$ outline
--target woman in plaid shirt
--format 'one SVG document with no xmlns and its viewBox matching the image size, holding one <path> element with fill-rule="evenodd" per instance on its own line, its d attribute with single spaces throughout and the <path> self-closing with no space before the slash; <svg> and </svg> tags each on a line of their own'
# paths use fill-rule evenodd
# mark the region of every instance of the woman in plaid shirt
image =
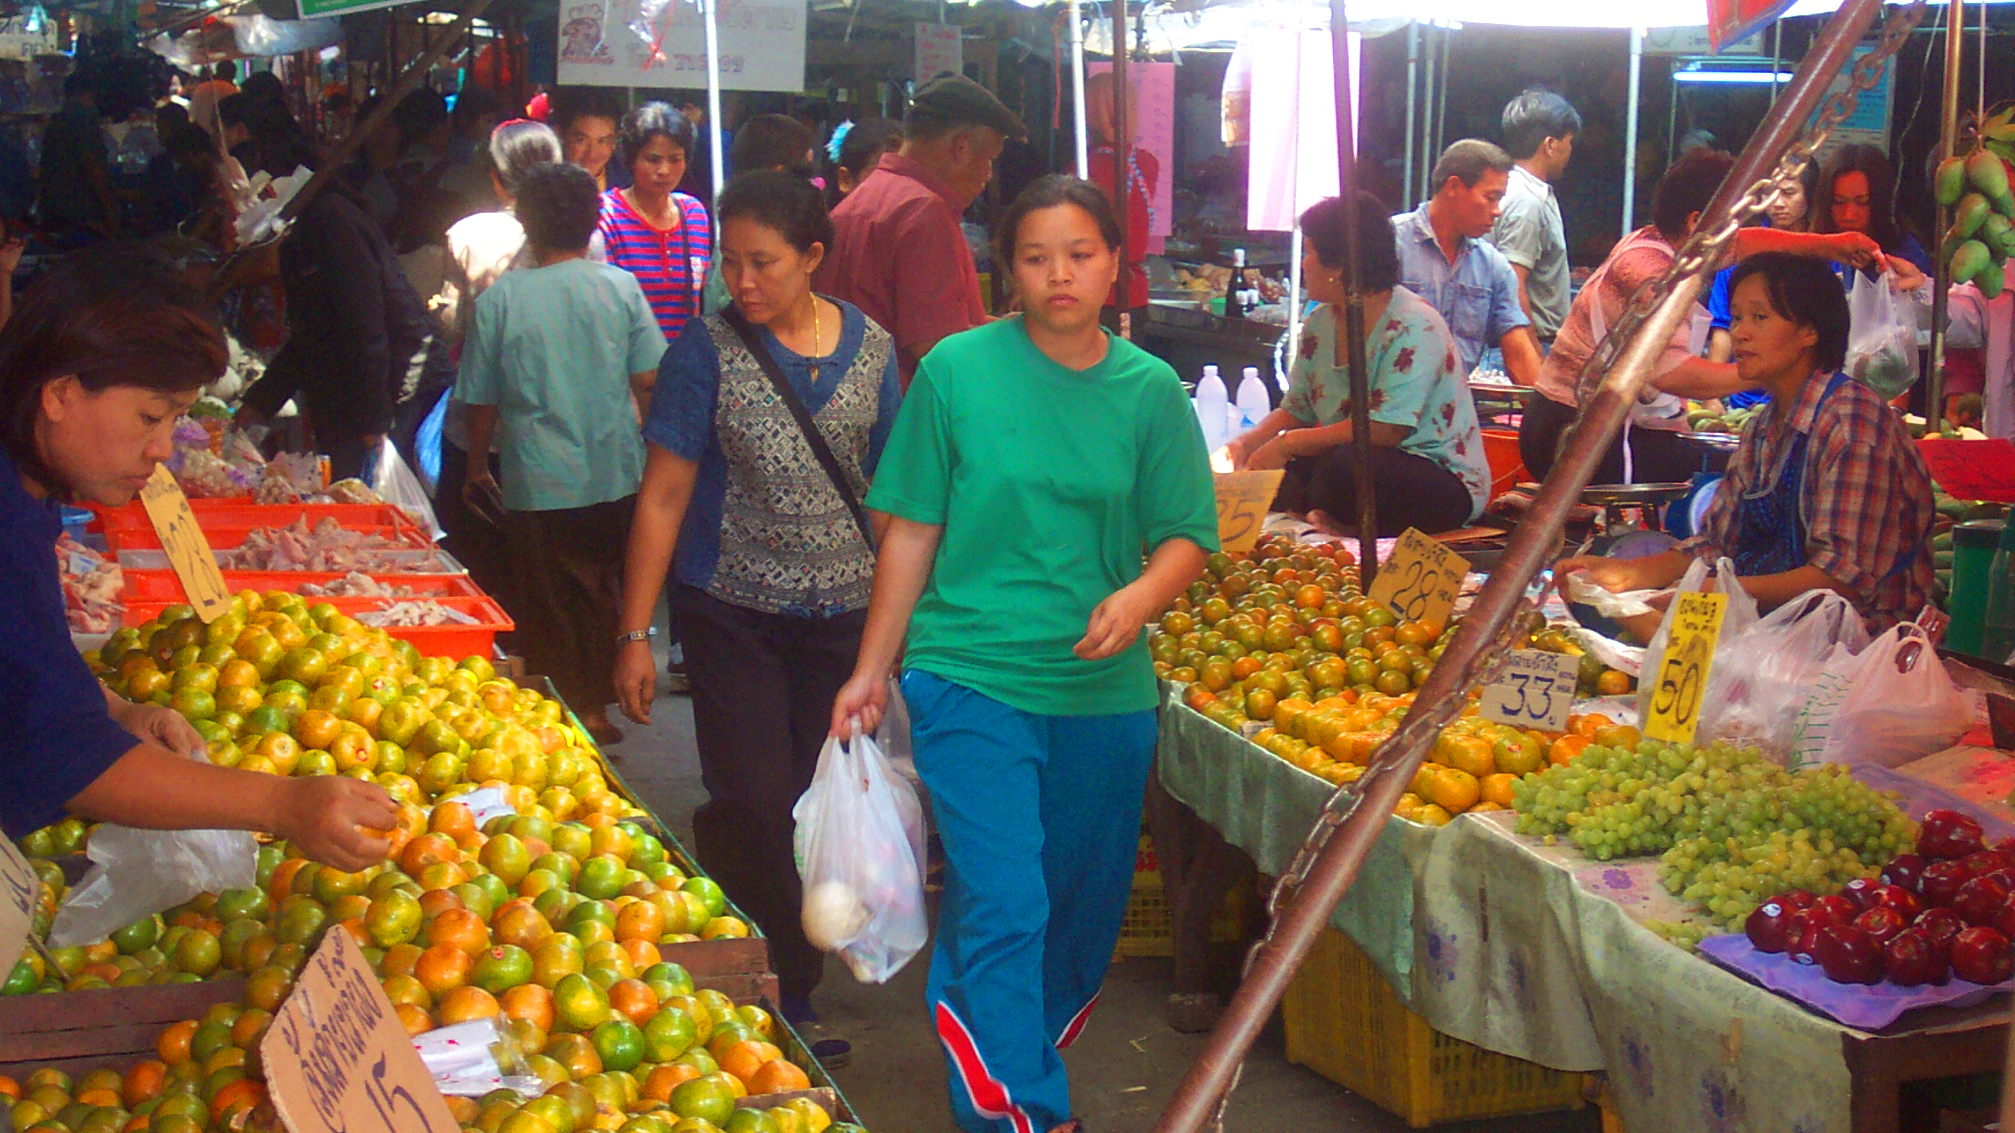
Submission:
<svg viewBox="0 0 2015 1133">
<path fill-rule="evenodd" d="M 1917 615 L 1929 602 L 1934 567 L 1927 543 L 1934 513 L 1931 480 L 1902 420 L 1876 394 L 1840 372 L 1850 325 L 1843 291 L 1823 261 L 1763 253 L 1737 266 L 1731 285 L 1733 357 L 1741 377 L 1770 391 L 1773 401 L 1750 422 L 1702 525 L 1702 536 L 1661 555 L 1625 561 L 1579 556 L 1559 563 L 1557 575 L 1580 569 L 1609 591 L 1667 587 L 1676 583 L 1694 557 L 1729 556 L 1747 593 L 1766 611 L 1812 591 L 1833 590 L 1852 600 L 1872 634 Z"/>
</svg>

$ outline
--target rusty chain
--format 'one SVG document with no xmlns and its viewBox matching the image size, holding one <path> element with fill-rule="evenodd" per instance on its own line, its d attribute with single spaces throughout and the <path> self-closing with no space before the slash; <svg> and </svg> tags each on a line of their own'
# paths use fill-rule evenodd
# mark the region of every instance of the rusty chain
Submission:
<svg viewBox="0 0 2015 1133">
<path fill-rule="evenodd" d="M 1745 220 L 1761 214 L 1782 195 L 1782 185 L 1796 184 L 1803 168 L 1841 122 L 1854 111 L 1860 93 L 1871 90 L 1892 58 L 1921 20 L 1927 5 L 1919 0 L 1890 12 L 1877 48 L 1852 63 L 1848 85 L 1828 98 L 1811 126 L 1785 152 L 1771 175 L 1758 180 L 1733 205 L 1727 218 L 1711 230 L 1696 230 L 1678 249 L 1672 266 L 1661 277 L 1643 284 L 1590 358 L 1586 372 L 1606 373 L 1649 315 L 1680 281 L 1720 262 Z M 1377 757 L 1359 778 L 1340 785 L 1326 800 L 1318 820 L 1267 898 L 1268 929 L 1246 952 L 1241 977 L 1249 975 L 1257 957 L 1272 941 L 1280 923 L 1279 913 L 1303 883 L 1324 846 L 1364 800 L 1366 785 L 1399 772 L 1397 760 Z M 1530 594 L 1522 603 L 1522 615 L 1506 618 L 1499 633 L 1464 675 L 1463 687 L 1472 689 L 1496 679 L 1508 665 L 1516 637 L 1539 607 Z M 1425 710 L 1416 703 L 1400 730 L 1382 746 L 1391 753 L 1407 748 L 1400 737 L 1424 728 L 1439 733 L 1468 704 L 1468 696 L 1451 696 Z M 1242 1059 L 1214 1110 L 1211 1128 L 1222 1133 L 1228 1105 L 1243 1075 Z"/>
</svg>

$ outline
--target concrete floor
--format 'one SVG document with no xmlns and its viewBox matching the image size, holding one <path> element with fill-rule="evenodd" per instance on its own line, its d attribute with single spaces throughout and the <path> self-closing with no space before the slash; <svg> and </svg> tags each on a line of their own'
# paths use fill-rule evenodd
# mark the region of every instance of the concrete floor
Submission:
<svg viewBox="0 0 2015 1133">
<path fill-rule="evenodd" d="M 833 1075 L 872 1133 L 957 1133 L 944 1100 L 946 1070 L 921 1002 L 927 956 L 920 956 L 886 986 L 861 985 L 834 962 L 814 1001 L 822 1016 L 821 1030 L 810 1037 L 839 1036 L 853 1043 L 852 1060 Z M 1163 1003 L 1171 984 L 1168 960 L 1131 959 L 1114 964 L 1096 1015 L 1067 1057 L 1078 1115 L 1091 1133 L 1135 1133 L 1149 1129 L 1206 1037 L 1176 1033 L 1164 1022 Z M 1405 1123 L 1350 1092 L 1286 1060 L 1276 1019 L 1251 1055 L 1225 1125 L 1236 1133 L 1319 1130 L 1382 1133 L 1407 1129 Z M 702 799 L 689 699 L 663 695 L 662 686 L 649 729 L 621 720 L 627 738 L 607 753 L 644 802 L 690 844 L 690 816 Z M 1440 1126 L 1455 1133 L 1593 1133 L 1601 1127 L 1594 1108 L 1579 1111 Z"/>
</svg>

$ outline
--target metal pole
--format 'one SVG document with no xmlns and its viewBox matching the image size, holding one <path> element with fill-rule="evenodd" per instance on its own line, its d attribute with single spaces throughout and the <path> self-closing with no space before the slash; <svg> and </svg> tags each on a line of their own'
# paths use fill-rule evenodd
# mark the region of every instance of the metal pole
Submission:
<svg viewBox="0 0 2015 1133">
<path fill-rule="evenodd" d="M 1433 194 L 1437 186 L 1431 184 L 1431 171 L 1435 165 L 1437 137 L 1433 128 L 1432 110 L 1437 82 L 1436 51 L 1441 33 L 1431 22 L 1423 34 L 1426 42 L 1425 59 L 1426 63 L 1423 95 L 1428 102 L 1422 109 L 1419 167 L 1422 179 L 1417 196 L 1404 203 L 1410 208 Z"/>
<path fill-rule="evenodd" d="M 707 64 L 708 119 L 712 177 L 710 211 L 717 210 L 719 197 L 724 187 L 726 169 L 722 132 L 723 126 L 722 119 L 717 11 L 718 0 L 699 0 L 703 17 Z"/>
<path fill-rule="evenodd" d="M 1297 220 L 1290 236 L 1289 288 L 1288 293 L 1288 336 L 1286 341 L 1290 359 L 1294 358 L 1300 339 L 1303 277 L 1302 262 L 1304 251 L 1304 235 L 1298 220 L 1300 203 L 1297 198 Z M 1275 376 L 1276 383 L 1285 388 L 1284 374 Z"/>
<path fill-rule="evenodd" d="M 1070 0 L 1069 12 L 1072 83 L 1075 117 L 1075 167 L 1081 175 L 1088 170 L 1089 146 L 1085 90 L 1085 68 L 1081 0 Z"/>
<path fill-rule="evenodd" d="M 1112 96 L 1113 158 L 1112 162 L 1113 196 L 1120 217 L 1118 257 L 1120 272 L 1116 288 L 1122 336 L 1131 338 L 1127 304 L 1129 296 L 1130 267 L 1126 217 L 1130 216 L 1129 177 L 1132 135 L 1129 111 L 1130 91 L 1128 72 L 1128 0 L 1114 0 L 1112 7 Z"/>
<path fill-rule="evenodd" d="M 1329 0 L 1330 36 L 1334 81 L 1335 131 L 1339 169 L 1339 193 L 1343 203 L 1345 258 L 1341 281 L 1345 288 L 1344 325 L 1351 391 L 1352 449 L 1360 556 L 1360 585 L 1369 593 L 1377 571 L 1377 540 L 1379 533 L 1374 496 L 1370 432 L 1370 382 L 1366 360 L 1366 343 L 1362 290 L 1358 284 L 1361 256 L 1358 242 L 1359 204 L 1355 173 L 1355 108 L 1351 85 L 1353 73 L 1345 0 Z"/>
<path fill-rule="evenodd" d="M 1939 256 L 1933 264 L 1930 363 L 1924 411 L 1927 433 L 1936 433 L 1940 427 L 1943 411 L 1945 349 L 1950 281 L 1949 257 Z M 1965 24 L 1964 0 L 1950 0 L 1947 7 L 1945 67 L 1941 91 L 1940 135 L 1938 153 L 1941 161 L 1954 155 L 1956 147 L 1957 119 L 1962 72 Z M 1952 221 L 1952 209 L 1941 205 L 1936 210 L 1937 231 L 1943 233 Z"/>
<path fill-rule="evenodd" d="M 1624 154 L 1621 238 L 1627 237 L 1633 229 L 1639 106 L 1642 57 L 1643 29 L 1633 28 L 1628 32 L 1630 39 Z"/>
<path fill-rule="evenodd" d="M 1403 166 L 1403 180 L 1402 201 L 1395 203 L 1403 210 L 1412 206 L 1416 200 L 1414 179 L 1418 145 L 1416 121 L 1419 80 L 1420 29 L 1418 21 L 1409 21 L 1407 32 L 1407 51 L 1406 74 L 1407 92 L 1405 116 L 1405 152 Z"/>
<path fill-rule="evenodd" d="M 1439 38 L 1439 70 L 1441 80 L 1437 88 L 1432 92 L 1434 100 L 1433 135 L 1430 152 L 1435 158 L 1440 155 L 1440 139 L 1446 136 L 1445 121 L 1446 100 L 1452 72 L 1450 61 L 1455 29 L 1444 28 Z M 1428 186 L 1423 193 L 1424 198 L 1432 195 L 1437 187 Z"/>
<path fill-rule="evenodd" d="M 1432 711 L 1413 712 L 1355 786 L 1362 792 L 1345 813 L 1326 809 L 1324 823 L 1336 823 L 1302 881 L 1281 906 L 1271 935 L 1257 949 L 1246 977 L 1155 1126 L 1156 1133 L 1195 1133 L 1204 1128 L 1235 1078 L 1241 1062 L 1301 962 L 1351 884 L 1440 727 Z M 1501 630 L 1513 616 L 1531 579 L 1558 553 L 1567 517 L 1635 403 L 1636 395 L 1674 332 L 1688 317 L 1712 264 L 1704 264 L 1677 280 L 1628 341 L 1565 440 L 1565 449 L 1506 551 L 1415 700 L 1418 705 L 1434 705 L 1462 697 Z M 1801 64 L 1786 97 L 1754 135 L 1704 213 L 1703 230 L 1713 232 L 1794 140 L 1879 9 L 1882 0 L 1849 0 L 1833 16 Z"/>
</svg>

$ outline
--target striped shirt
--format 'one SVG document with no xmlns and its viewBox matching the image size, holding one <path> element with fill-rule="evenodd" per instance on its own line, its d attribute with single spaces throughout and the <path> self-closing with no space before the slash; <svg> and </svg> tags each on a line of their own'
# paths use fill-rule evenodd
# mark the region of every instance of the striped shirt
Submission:
<svg viewBox="0 0 2015 1133">
<path fill-rule="evenodd" d="M 659 230 L 634 210 L 618 188 L 603 194 L 599 227 L 605 246 L 607 262 L 635 275 L 668 341 L 676 339 L 687 320 L 700 313 L 702 297 L 712 252 L 712 237 L 708 215 L 700 200 L 682 193 L 671 194 L 679 212 L 679 223 L 671 230 Z"/>
<path fill-rule="evenodd" d="M 1845 382 L 1830 399 L 1822 397 L 1830 375 L 1820 372 L 1806 382 L 1786 421 L 1778 423 L 1786 407 L 1771 401 L 1751 420 L 1701 526 L 1704 537 L 1692 546 L 1696 554 L 1714 556 L 1738 531 L 1736 502 L 1750 492 L 1766 490 L 1782 476 L 1794 433 L 1808 434 L 1800 501 L 1808 562 L 1837 581 L 1862 615 L 1871 634 L 1917 616 L 1929 600 L 1933 579 L 1932 557 L 1927 545 L 1934 512 L 1930 478 L 1902 420 L 1874 392 L 1854 381 Z"/>
</svg>

